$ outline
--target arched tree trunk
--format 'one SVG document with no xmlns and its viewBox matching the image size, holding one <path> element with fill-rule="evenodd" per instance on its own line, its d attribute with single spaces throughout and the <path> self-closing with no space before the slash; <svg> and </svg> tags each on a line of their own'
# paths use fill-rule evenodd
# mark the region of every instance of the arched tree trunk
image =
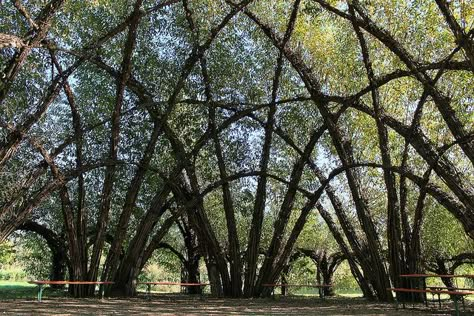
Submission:
<svg viewBox="0 0 474 316">
<path fill-rule="evenodd" d="M 184 264 L 187 272 L 187 277 L 186 282 L 191 283 L 201 283 L 200 276 L 199 265 L 201 257 L 197 237 L 195 233 L 189 225 L 187 220 L 186 222 L 183 215 L 182 225 L 178 225 L 183 236 L 186 249 L 186 257 L 187 259 Z M 201 294 L 202 288 L 193 286 L 188 288 L 188 294 Z"/>
<path fill-rule="evenodd" d="M 66 270 L 69 260 L 67 253 L 67 249 L 65 245 L 65 240 L 63 236 L 59 236 L 47 227 L 33 221 L 28 221 L 18 227 L 18 230 L 33 232 L 44 238 L 51 252 L 51 264 L 50 281 L 65 280 Z M 64 285 L 52 285 L 53 288 L 64 288 Z"/>
<path fill-rule="evenodd" d="M 303 60 L 298 51 L 296 51 L 287 46 L 282 45 L 282 39 L 273 29 L 263 22 L 248 10 L 244 11 L 260 28 L 266 36 L 270 39 L 274 46 L 283 52 L 285 56 L 299 74 L 319 111 L 322 116 L 324 121 L 343 166 L 348 166 L 354 164 L 354 155 L 352 145 L 341 128 L 336 124 L 334 115 L 329 108 L 327 102 L 321 100 L 321 88 L 318 80 L 312 72 L 310 68 L 305 65 Z M 383 262 L 380 240 L 359 182 L 357 172 L 348 168 L 345 173 L 352 195 L 360 224 L 365 235 L 368 245 L 366 254 L 370 263 L 370 274 L 365 274 L 372 277 L 370 279 L 377 296 L 380 300 L 388 301 L 392 300 L 392 294 L 385 290 L 390 287 L 390 279 Z"/>
<path fill-rule="evenodd" d="M 185 266 L 187 277 L 185 281 L 188 283 L 199 283 L 201 282 L 200 278 L 199 261 L 200 256 L 198 255 L 194 255 L 191 259 L 186 262 Z M 187 293 L 192 294 L 201 294 L 202 290 L 201 287 L 197 286 L 192 286 L 187 288 Z"/>
<path fill-rule="evenodd" d="M 342 232 L 337 227 L 332 217 L 326 209 L 319 203 L 316 205 L 320 214 L 325 221 L 339 246 L 343 254 L 347 259 L 352 273 L 362 291 L 364 296 L 368 299 L 375 299 L 375 294 L 369 280 L 365 277 L 363 272 L 368 269 L 363 256 L 363 251 L 352 226 L 345 215 L 345 213 L 339 200 L 330 186 L 326 191 L 332 202 L 335 209 L 344 232 L 354 252 L 351 252 L 342 235 Z M 359 264 L 363 263 L 362 272 L 356 261 L 357 258 Z"/>
<path fill-rule="evenodd" d="M 400 275 L 406 272 L 406 268 L 404 260 L 404 255 L 401 242 L 401 224 L 399 203 L 397 194 L 395 174 L 390 169 L 383 169 L 387 200 L 387 236 L 389 256 L 388 255 L 389 266 L 389 270 L 393 286 L 400 287 Z M 388 167 L 392 167 L 391 156 L 389 146 L 388 130 L 380 118 L 382 111 L 379 92 L 376 83 L 376 79 L 372 65 L 372 61 L 364 34 L 356 23 L 356 14 L 353 6 L 349 4 L 349 11 L 352 17 L 352 24 L 359 41 L 364 63 L 369 81 L 371 90 L 372 103 L 374 109 L 378 138 L 379 147 L 383 165 Z M 374 245 L 369 242 L 369 248 Z M 382 250 L 379 247 L 378 251 Z"/>
<path fill-rule="evenodd" d="M 322 284 L 327 285 L 333 285 L 333 280 L 334 274 L 337 268 L 341 263 L 344 258 L 342 254 L 338 253 L 332 254 L 328 256 L 327 253 L 324 253 L 319 263 L 318 267 L 318 271 L 321 271 L 322 279 Z M 324 287 L 323 290 L 325 296 L 333 296 L 335 295 L 333 287 Z"/>
<path fill-rule="evenodd" d="M 136 295 L 136 280 L 146 263 L 154 252 L 159 246 L 160 242 L 177 218 L 177 212 L 166 219 L 160 228 L 150 240 L 150 232 L 156 225 L 161 216 L 165 213 L 169 206 L 166 200 L 169 192 L 166 189 L 155 196 L 156 200 L 152 204 L 152 206 L 147 214 L 140 224 L 137 233 L 131 242 L 126 253 L 123 257 L 113 279 L 114 283 L 110 288 L 107 288 L 106 295 L 121 296 L 127 297 Z M 149 239 L 150 241 L 147 247 L 145 247 Z"/>
<path fill-rule="evenodd" d="M 309 257 L 315 264 L 317 268 L 316 279 L 317 284 L 329 285 L 333 285 L 333 280 L 334 274 L 337 269 L 342 262 L 347 257 L 341 252 L 337 252 L 332 254 L 328 254 L 326 250 L 314 250 L 298 248 L 297 251 L 303 255 Z M 328 288 L 323 288 L 324 294 L 326 296 L 333 296 L 335 295 L 333 287 Z"/>
</svg>

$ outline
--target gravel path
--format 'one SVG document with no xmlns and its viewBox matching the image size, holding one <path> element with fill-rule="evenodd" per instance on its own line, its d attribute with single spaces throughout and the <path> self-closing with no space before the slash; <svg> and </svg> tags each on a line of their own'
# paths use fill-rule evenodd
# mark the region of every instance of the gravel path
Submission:
<svg viewBox="0 0 474 316">
<path fill-rule="evenodd" d="M 148 300 L 143 298 L 123 299 L 82 299 L 60 298 L 45 298 L 43 302 L 39 303 L 34 300 L 6 300 L 0 301 L 0 314 L 9 315 L 390 315 L 451 315 L 453 306 L 451 302 L 446 302 L 442 309 L 435 308 L 433 304 L 428 308 L 420 304 L 415 305 L 415 309 L 396 310 L 394 305 L 369 302 L 359 298 L 329 298 L 322 301 L 318 298 L 294 297 L 277 298 L 276 300 L 268 299 L 226 299 L 204 298 L 175 295 L 157 295 Z M 466 311 L 461 315 L 474 315 L 474 305 L 472 301 L 467 307 Z"/>
</svg>

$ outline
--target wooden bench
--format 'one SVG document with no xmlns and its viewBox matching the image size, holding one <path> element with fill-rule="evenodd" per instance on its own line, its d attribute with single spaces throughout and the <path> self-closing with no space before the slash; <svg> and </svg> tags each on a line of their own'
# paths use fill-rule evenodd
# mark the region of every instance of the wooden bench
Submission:
<svg viewBox="0 0 474 316">
<path fill-rule="evenodd" d="M 209 285 L 209 283 L 191 283 L 171 282 L 137 282 L 137 285 L 142 284 L 147 286 L 147 291 L 146 296 L 149 300 L 151 292 L 151 286 L 158 285 L 171 286 L 192 287 L 200 287 L 201 289 L 200 294 L 202 298 L 203 291 L 202 291 L 204 287 Z"/>
<path fill-rule="evenodd" d="M 28 281 L 28 283 L 37 285 L 38 287 L 37 298 L 38 302 L 42 302 L 42 296 L 44 288 L 44 286 L 49 285 L 103 285 L 114 284 L 114 282 L 88 281 L 66 281 L 68 280 L 62 281 L 45 281 L 39 280 L 41 281 L 34 280 L 36 281 Z M 104 296 L 104 289 L 100 292 L 101 298 L 101 300 Z"/>
<path fill-rule="evenodd" d="M 450 295 L 453 299 L 455 305 L 455 309 L 456 315 L 459 315 L 459 306 L 458 302 L 460 298 L 463 304 L 463 308 L 465 308 L 464 303 L 464 297 L 468 295 L 474 295 L 474 291 L 462 291 L 458 289 L 454 290 L 434 289 L 419 289 L 399 288 L 387 288 L 388 291 L 408 293 L 427 293 L 436 294 L 439 296 L 442 294 L 446 294 Z M 398 308 L 398 301 L 399 300 L 395 299 L 396 305 L 397 310 Z M 405 301 L 402 301 L 403 307 L 405 309 Z"/>
<path fill-rule="evenodd" d="M 324 289 L 327 288 L 331 288 L 332 286 L 333 285 L 317 284 L 264 284 L 261 286 L 266 287 L 271 287 L 272 289 L 272 297 L 275 298 L 275 287 L 303 287 L 318 288 L 320 298 L 324 299 Z"/>
</svg>

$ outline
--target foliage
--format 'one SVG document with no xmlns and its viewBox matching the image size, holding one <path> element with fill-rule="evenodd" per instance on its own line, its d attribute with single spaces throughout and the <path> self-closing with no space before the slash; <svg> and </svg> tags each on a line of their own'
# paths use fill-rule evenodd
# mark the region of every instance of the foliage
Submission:
<svg viewBox="0 0 474 316">
<path fill-rule="evenodd" d="M 0 266 L 11 264 L 14 258 L 15 251 L 12 243 L 8 241 L 0 243 Z"/>
<path fill-rule="evenodd" d="M 189 260 L 185 240 L 176 223 L 184 218 L 195 233 L 201 258 L 219 266 L 220 277 L 232 284 L 227 292 L 240 296 L 242 279 L 273 282 L 252 277 L 253 272 L 275 280 L 296 248 L 332 252 L 340 251 L 353 259 L 352 266 L 342 265 L 336 281 L 350 288 L 356 286 L 349 273 L 360 268 L 360 276 L 375 271 L 380 274 L 366 280 L 381 299 L 387 299 L 386 287 L 395 281 L 395 268 L 406 269 L 418 235 L 416 219 L 420 219 L 422 260 L 450 257 L 473 250 L 474 164 L 474 143 L 466 140 L 474 132 L 473 78 L 472 8 L 463 1 L 333 1 L 313 0 L 291 1 L 251 1 L 238 10 L 230 1 L 176 1 L 153 3 L 137 1 L 57 1 L 58 7 L 46 6 L 46 1 L 27 1 L 22 10 L 13 2 L 0 6 L 0 34 L 15 36 L 32 47 L 0 47 L 2 75 L 0 89 L 0 241 L 10 236 L 11 243 L 0 244 L 0 265 L 21 263 L 29 277 L 48 278 L 51 252 L 43 239 L 26 233 L 12 238 L 12 232 L 29 219 L 42 226 L 54 241 L 67 249 L 74 278 L 119 278 L 117 272 L 142 280 L 178 279 L 183 265 L 176 253 Z M 306 258 L 295 262 L 290 277 L 297 281 L 314 280 L 314 266 Z M 174 248 L 175 254 L 158 248 L 163 240 Z M 27 19 L 28 14 L 41 20 L 39 26 Z M 246 284 L 245 295 L 255 295 Z"/>
</svg>

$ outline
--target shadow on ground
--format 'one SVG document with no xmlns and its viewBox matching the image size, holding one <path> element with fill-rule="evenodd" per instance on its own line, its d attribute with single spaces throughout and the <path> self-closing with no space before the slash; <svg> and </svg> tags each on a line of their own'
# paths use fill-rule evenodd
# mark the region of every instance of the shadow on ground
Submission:
<svg viewBox="0 0 474 316">
<path fill-rule="evenodd" d="M 370 302 L 360 298 L 345 298 L 339 297 L 322 300 L 318 298 L 298 297 L 289 297 L 273 299 L 219 299 L 206 297 L 204 298 L 179 295 L 154 295 L 148 300 L 143 297 L 128 299 L 82 299 L 60 298 L 46 298 L 41 304 L 32 299 L 26 300 L 6 300 L 0 301 L 0 313 L 15 315 L 146 315 L 391 315 L 451 315 L 453 311 L 452 303 L 446 301 L 441 309 L 433 304 L 428 307 L 421 305 L 410 306 L 404 310 L 396 310 L 394 305 Z M 460 315 L 474 315 L 474 305 L 471 301 L 466 307 L 466 311 Z"/>
</svg>

